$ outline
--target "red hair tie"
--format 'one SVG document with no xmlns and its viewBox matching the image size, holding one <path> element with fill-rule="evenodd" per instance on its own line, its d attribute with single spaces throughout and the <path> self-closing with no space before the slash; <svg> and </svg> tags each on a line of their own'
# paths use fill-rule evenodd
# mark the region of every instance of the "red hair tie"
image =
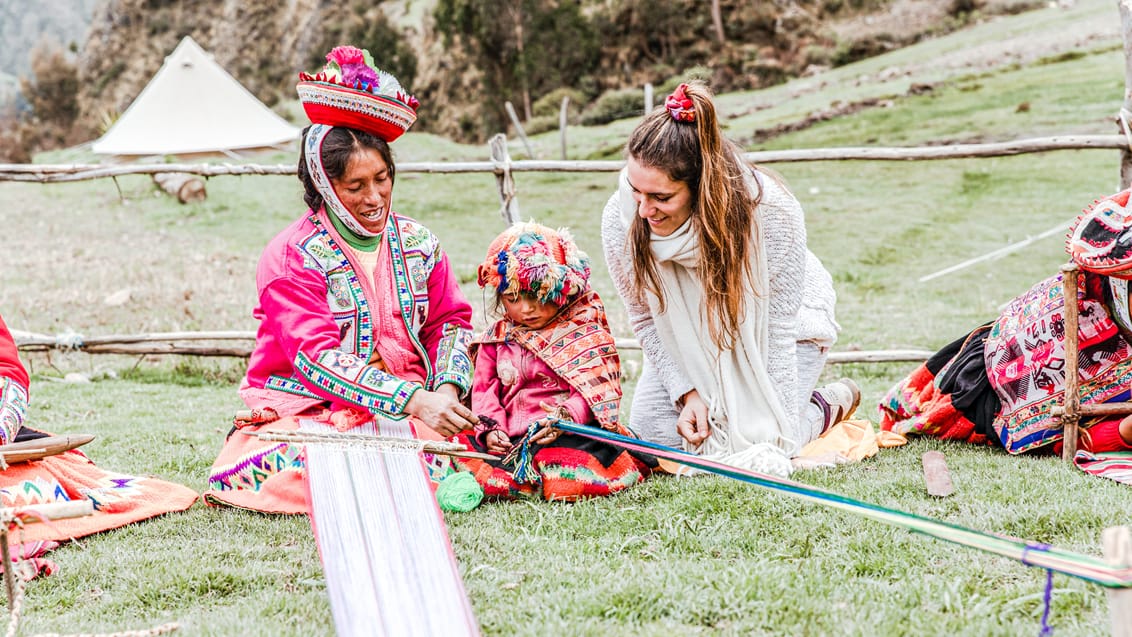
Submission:
<svg viewBox="0 0 1132 637">
<path fill-rule="evenodd" d="M 694 122 L 696 117 L 694 104 L 692 100 L 686 96 L 685 90 L 689 86 L 685 83 L 681 83 L 673 93 L 666 98 L 665 106 L 675 121 L 682 122 Z"/>
</svg>

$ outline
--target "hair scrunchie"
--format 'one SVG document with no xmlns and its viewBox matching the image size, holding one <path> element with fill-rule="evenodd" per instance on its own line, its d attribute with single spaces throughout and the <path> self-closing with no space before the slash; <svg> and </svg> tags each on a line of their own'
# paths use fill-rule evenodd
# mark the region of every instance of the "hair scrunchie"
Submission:
<svg viewBox="0 0 1132 637">
<path fill-rule="evenodd" d="M 679 122 L 694 122 L 696 117 L 694 103 L 686 94 L 687 83 L 682 83 L 677 87 L 673 93 L 666 98 L 665 106 L 673 119 Z"/>
</svg>

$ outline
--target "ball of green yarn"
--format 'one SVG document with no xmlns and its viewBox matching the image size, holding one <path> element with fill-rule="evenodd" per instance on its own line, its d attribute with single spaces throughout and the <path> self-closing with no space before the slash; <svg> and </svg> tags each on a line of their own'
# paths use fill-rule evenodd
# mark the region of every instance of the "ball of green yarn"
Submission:
<svg viewBox="0 0 1132 637">
<path fill-rule="evenodd" d="M 470 472 L 457 472 L 447 476 L 439 483 L 436 493 L 437 500 L 442 510 L 447 511 L 467 512 L 478 506 L 484 497 L 483 489 Z"/>
</svg>

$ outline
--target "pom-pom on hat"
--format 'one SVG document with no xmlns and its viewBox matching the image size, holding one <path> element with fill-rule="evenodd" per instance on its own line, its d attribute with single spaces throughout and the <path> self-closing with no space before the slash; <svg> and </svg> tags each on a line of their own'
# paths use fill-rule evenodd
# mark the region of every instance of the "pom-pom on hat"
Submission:
<svg viewBox="0 0 1132 637">
<path fill-rule="evenodd" d="M 533 295 L 538 301 L 562 306 L 587 289 L 590 272 L 589 257 L 578 248 L 570 233 L 565 229 L 555 230 L 532 221 L 513 225 L 497 237 L 489 247 L 485 260 L 478 268 L 478 284 L 482 287 L 491 286 L 499 295 L 527 293 Z"/>
<path fill-rule="evenodd" d="M 1098 200 L 1078 217 L 1067 237 L 1066 249 L 1072 259 L 1081 269 L 1123 279 L 1132 279 L 1132 208 L 1129 201 L 1132 191 L 1126 190 L 1114 195 Z"/>
<path fill-rule="evenodd" d="M 312 123 L 353 128 L 368 132 L 388 142 L 393 142 L 415 123 L 419 102 L 405 91 L 394 76 L 376 67 L 369 51 L 351 46 L 339 46 L 326 55 L 327 65 L 317 74 L 300 73 L 296 88 L 305 112 Z"/>
</svg>

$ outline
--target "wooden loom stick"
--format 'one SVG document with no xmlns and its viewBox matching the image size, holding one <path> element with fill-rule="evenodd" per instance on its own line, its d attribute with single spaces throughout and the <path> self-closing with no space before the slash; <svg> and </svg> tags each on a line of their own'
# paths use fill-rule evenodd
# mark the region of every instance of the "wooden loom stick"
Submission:
<svg viewBox="0 0 1132 637">
<path fill-rule="evenodd" d="M 396 438 L 387 436 L 378 436 L 354 433 L 340 433 L 333 429 L 326 432 L 293 431 L 274 429 L 268 429 L 257 431 L 246 431 L 238 429 L 240 433 L 257 436 L 262 440 L 302 443 L 318 442 L 336 444 L 348 444 L 379 447 L 388 450 L 396 450 L 427 453 L 485 460 L 499 460 L 500 456 L 468 450 L 463 444 L 444 441 Z"/>
<path fill-rule="evenodd" d="M 1064 339 L 1065 361 L 1065 376 L 1061 415 L 1059 419 L 1063 430 L 1063 460 L 1072 463 L 1077 450 L 1080 401 L 1079 388 L 1080 379 L 1079 360 L 1079 319 L 1078 296 L 1078 267 L 1072 262 L 1061 266 L 1062 278 L 1062 293 L 1064 301 L 1064 316 L 1065 334 Z"/>
<path fill-rule="evenodd" d="M 306 442 L 306 452 L 312 523 L 324 568 L 336 631 L 340 635 L 442 635 L 454 637 L 480 634 L 443 521 L 420 454 L 378 446 L 333 442 Z M 407 443 L 413 437 L 408 423 L 384 421 L 368 423 L 356 429 L 366 435 L 398 438 Z M 301 420 L 300 433 L 332 433 L 334 428 L 309 420 Z"/>
<path fill-rule="evenodd" d="M 6 463 L 10 464 L 40 459 L 58 454 L 82 446 L 93 440 L 95 436 L 88 434 L 72 434 L 60 436 L 48 436 L 20 442 L 0 445 L 0 455 Z"/>
</svg>

